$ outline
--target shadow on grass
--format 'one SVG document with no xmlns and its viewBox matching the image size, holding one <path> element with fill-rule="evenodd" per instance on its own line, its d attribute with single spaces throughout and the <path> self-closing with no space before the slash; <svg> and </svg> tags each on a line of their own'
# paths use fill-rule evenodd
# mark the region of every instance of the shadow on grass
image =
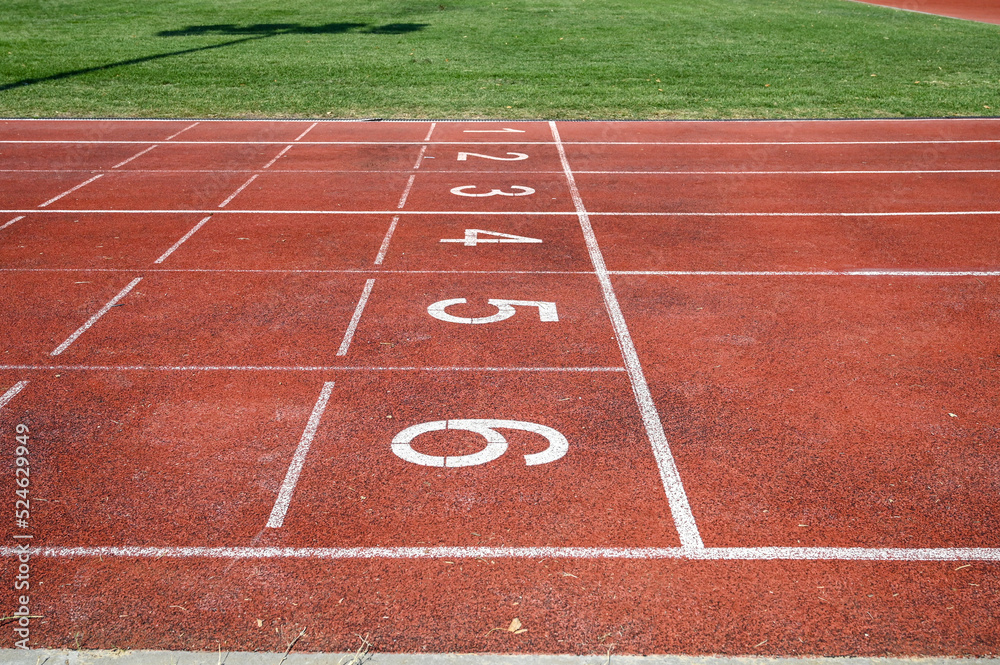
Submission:
<svg viewBox="0 0 1000 665">
<path fill-rule="evenodd" d="M 362 23 L 330 23 L 317 26 L 308 26 L 295 23 L 276 23 L 242 26 L 227 24 L 189 26 L 183 29 L 163 31 L 155 34 L 160 37 L 196 36 L 244 36 L 222 43 L 150 55 L 97 66 L 66 71 L 42 77 L 30 78 L 0 85 L 0 92 L 41 83 L 61 80 L 90 73 L 103 71 L 193 53 L 228 47 L 233 45 L 291 34 L 300 35 L 340 34 L 353 31 L 360 34 L 391 35 L 406 34 L 423 30 L 429 24 L 400 23 L 378 26 Z"/>
</svg>

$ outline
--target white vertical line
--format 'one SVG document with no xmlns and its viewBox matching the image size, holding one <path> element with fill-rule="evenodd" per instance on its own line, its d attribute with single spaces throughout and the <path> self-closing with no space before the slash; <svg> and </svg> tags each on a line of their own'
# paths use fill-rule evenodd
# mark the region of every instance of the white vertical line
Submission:
<svg viewBox="0 0 1000 665">
<path fill-rule="evenodd" d="M 105 174 L 99 174 L 86 181 L 54 197 L 38 206 L 40 208 L 45 207 L 54 202 L 69 194 L 102 177 Z"/>
<path fill-rule="evenodd" d="M 14 218 L 4 224 L 0 226 L 0 230 L 4 230 L 26 216 L 22 215 Z"/>
<path fill-rule="evenodd" d="M 346 355 L 373 287 L 375 279 L 368 279 L 363 290 L 360 298 L 349 324 L 342 342 L 337 352 L 336 356 L 342 356 Z"/>
<path fill-rule="evenodd" d="M 270 528 L 278 528 L 282 526 L 293 493 L 310 447 L 331 394 L 335 382 L 325 382 L 323 388 L 305 428 L 282 485 L 266 526 Z"/>
<path fill-rule="evenodd" d="M 194 123 L 167 137 L 164 141 L 169 141 L 176 137 L 182 133 L 183 133 L 201 123 L 195 121 Z"/>
<path fill-rule="evenodd" d="M 203 219 L 186 234 L 172 246 L 162 255 L 154 261 L 154 264 L 160 264 L 183 244 L 188 239 L 202 227 L 211 218 L 211 214 Z"/>
<path fill-rule="evenodd" d="M 381 265 L 386 255 L 387 251 L 400 217 L 397 215 L 392 218 L 390 226 L 383 240 L 373 265 Z"/>
<path fill-rule="evenodd" d="M 418 156 L 413 168 L 415 170 L 419 169 L 424 156 L 427 149 L 427 145 L 426 144 L 421 147 Z"/>
<path fill-rule="evenodd" d="M 119 168 L 124 165 L 149 152 L 158 146 L 158 143 L 151 146 L 128 158 L 111 167 L 113 169 Z"/>
<path fill-rule="evenodd" d="M 555 121 L 550 121 L 550 126 L 578 216 L 590 257 L 602 290 L 604 298 L 647 433 L 650 440 L 682 546 L 686 548 L 704 548 L 703 544 L 657 410 L 644 375 L 641 364 L 611 282 L 606 265 L 574 178 Z"/>
<path fill-rule="evenodd" d="M 223 208 L 237 196 L 241 192 L 255 180 L 260 174 L 254 174 L 243 184 L 234 192 L 227 198 L 217 207 Z"/>
<path fill-rule="evenodd" d="M 313 128 L 317 126 L 318 122 L 314 122 L 304 131 L 296 138 L 295 137 L 294 141 L 298 141 L 305 137 Z"/>
<path fill-rule="evenodd" d="M 396 209 L 402 209 L 404 206 L 409 194 L 415 179 L 416 175 L 414 174 L 410 176 L 410 177 L 402 195 Z"/>
<path fill-rule="evenodd" d="M 7 391 L 0 397 L 0 408 L 2 408 L 14 398 L 29 382 L 25 380 L 17 383 Z"/>
<path fill-rule="evenodd" d="M 435 128 L 437 123 L 436 122 L 432 122 L 430 126 L 429 130 L 427 134 L 423 140 L 426 142 L 430 141 L 433 132 Z"/>
<path fill-rule="evenodd" d="M 272 165 L 282 156 L 291 149 L 292 145 L 288 145 L 277 154 L 273 159 L 263 166 L 261 170 L 267 169 Z"/>
<path fill-rule="evenodd" d="M 59 355 L 83 333 L 95 323 L 127 294 L 140 282 L 142 278 L 136 278 L 124 288 L 111 300 L 78 329 L 66 340 L 55 349 L 50 355 L 53 356 Z"/>
</svg>

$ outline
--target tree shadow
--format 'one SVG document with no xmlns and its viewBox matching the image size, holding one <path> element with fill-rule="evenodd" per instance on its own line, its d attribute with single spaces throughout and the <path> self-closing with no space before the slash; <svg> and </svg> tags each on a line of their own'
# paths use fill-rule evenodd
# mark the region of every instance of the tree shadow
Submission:
<svg viewBox="0 0 1000 665">
<path fill-rule="evenodd" d="M 41 83 L 61 80 L 90 73 L 103 71 L 197 52 L 223 48 L 243 43 L 291 34 L 304 35 L 340 34 L 353 31 L 360 34 L 393 35 L 413 33 L 425 29 L 430 24 L 400 23 L 375 26 L 369 24 L 340 22 L 313 26 L 308 26 L 296 23 L 273 23 L 239 26 L 232 24 L 224 24 L 189 26 L 181 29 L 162 31 L 155 34 L 159 37 L 203 36 L 243 36 L 240 38 L 212 45 L 178 50 L 130 59 L 98 66 L 66 71 L 42 77 L 30 78 L 0 85 L 0 92 Z"/>
</svg>

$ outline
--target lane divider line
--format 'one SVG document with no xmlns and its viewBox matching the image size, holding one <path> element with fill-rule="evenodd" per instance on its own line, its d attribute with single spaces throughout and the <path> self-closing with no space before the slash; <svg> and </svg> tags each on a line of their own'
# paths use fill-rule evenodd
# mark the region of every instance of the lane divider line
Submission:
<svg viewBox="0 0 1000 665">
<path fill-rule="evenodd" d="M 296 142 L 300 141 L 303 138 L 314 128 L 318 125 L 318 122 L 313 122 L 310 126 L 297 137 L 293 140 Z"/>
<path fill-rule="evenodd" d="M 335 382 L 325 382 L 323 388 L 311 414 L 289 467 L 266 526 L 270 528 L 280 528 L 283 524 L 293 493 L 313 439 L 319 426 L 320 420 L 329 400 Z"/>
<path fill-rule="evenodd" d="M 122 299 L 143 279 L 140 277 L 133 280 L 103 307 L 61 344 L 55 350 L 50 353 L 51 356 L 56 356 L 60 354 Z"/>
<path fill-rule="evenodd" d="M 27 379 L 17 383 L 5 392 L 0 398 L 0 408 L 2 408 L 8 404 L 13 398 L 25 388 L 28 383 Z"/>
<path fill-rule="evenodd" d="M 218 208 L 223 208 L 230 202 L 240 193 L 254 181 L 260 174 L 259 173 L 255 173 L 244 183 L 234 192 L 221 203 L 219 204 Z"/>
<path fill-rule="evenodd" d="M 200 124 L 200 122 L 195 122 L 187 126 L 175 133 L 167 137 L 164 141 L 170 141 L 179 135 Z"/>
<path fill-rule="evenodd" d="M 1 226 L 0 227 L 0 231 L 4 230 L 25 217 L 25 215 L 21 215 L 12 219 Z"/>
<path fill-rule="evenodd" d="M 153 145 L 118 163 L 111 167 L 112 169 L 116 169 L 129 163 L 139 157 L 149 152 L 158 146 L 158 143 Z"/>
<path fill-rule="evenodd" d="M 1000 271 L 918 271 L 896 270 L 859 270 L 837 271 L 828 271 L 608 271 L 613 275 L 654 276 L 836 276 L 851 277 L 855 276 L 868 277 L 890 276 L 897 277 L 991 277 L 1000 276 Z"/>
<path fill-rule="evenodd" d="M 704 546 L 679 473 L 648 385 L 636 350 L 611 282 L 605 262 L 579 191 L 555 122 L 550 120 L 549 125 L 557 148 L 587 247 L 604 299 L 632 386 L 646 431 L 651 444 L 681 543 L 683 548 L 703 548 Z"/>
<path fill-rule="evenodd" d="M 438 122 L 432 122 L 428 131 L 428 132 L 423 141 L 425 142 L 429 142 Z"/>
<path fill-rule="evenodd" d="M 75 191 L 100 178 L 105 174 L 101 173 L 85 181 L 58 195 L 39 205 L 38 208 L 43 208 Z"/>
<path fill-rule="evenodd" d="M 497 275 L 594 275 L 593 271 L 574 271 L 564 270 L 560 271 L 528 270 L 521 271 L 513 270 L 404 270 L 394 269 L 380 270 L 360 268 L 356 269 L 295 269 L 289 268 L 267 269 L 209 268 L 151 268 L 145 272 L 178 273 L 247 273 L 270 274 L 401 274 L 429 274 L 433 275 L 458 274 Z M 0 267 L 0 272 L 135 272 L 129 268 L 26 268 L 14 267 L 8 268 Z"/>
<path fill-rule="evenodd" d="M 30 556 L 58 558 L 114 557 L 129 558 L 282 559 L 328 560 L 353 559 L 580 559 L 742 561 L 871 561 L 894 562 L 935 562 L 1000 561 L 1000 548 L 912 548 L 812 547 L 646 548 L 523 547 L 360 547 L 318 548 L 266 547 L 212 547 L 98 546 L 94 547 L 44 546 L 28 549 Z M 14 557 L 25 552 L 13 546 L 2 546 L 0 556 Z"/>
<path fill-rule="evenodd" d="M 262 171 L 267 169 L 276 162 L 293 147 L 293 144 L 289 144 L 282 149 L 278 154 L 261 168 Z"/>
<path fill-rule="evenodd" d="M 343 356 L 347 354 L 349 348 L 367 302 L 371 294 L 375 279 L 368 279 L 365 285 L 349 324 L 342 342 L 336 354 L 338 356 Z"/>
<path fill-rule="evenodd" d="M 417 159 L 413 167 L 413 170 L 418 170 L 420 167 L 428 146 L 426 144 L 421 147 Z"/>
<path fill-rule="evenodd" d="M 785 218 L 792 217 L 815 218 L 827 217 L 840 218 L 933 216 L 1000 216 L 1000 210 L 968 210 L 944 211 L 924 210 L 926 211 L 840 212 L 827 211 L 813 212 L 727 212 L 639 211 L 608 211 L 588 212 L 588 217 L 625 217 L 629 216 L 676 217 L 773 217 Z M 35 213 L 78 214 L 205 214 L 219 212 L 211 209 L 13 209 L 0 209 L 0 214 Z M 221 212 L 233 214 L 279 215 L 380 215 L 384 216 L 396 214 L 399 210 L 359 210 L 229 209 Z M 407 215 L 464 216 L 578 216 L 577 211 L 495 211 L 485 212 L 446 210 L 408 210 Z"/>
<path fill-rule="evenodd" d="M 1000 139 L 930 139 L 926 140 L 875 141 L 721 141 L 714 142 L 696 141 L 564 141 L 562 145 L 601 146 L 744 146 L 776 146 L 801 145 L 805 146 L 880 145 L 940 145 L 995 144 L 1000 143 Z M 149 140 L 80 140 L 0 139 L 0 144 L 55 144 L 78 145 L 95 144 L 146 144 Z M 359 145 L 363 146 L 422 145 L 425 141 L 300 141 L 304 145 Z M 288 141 L 249 141 L 203 140 L 201 141 L 175 141 L 179 145 L 285 145 Z M 508 141 L 476 141 L 475 145 L 554 145 L 554 141 L 542 141 L 510 140 Z M 469 145 L 469 141 L 429 141 L 434 145 Z"/>
<path fill-rule="evenodd" d="M 411 174 L 406 186 L 397 206 L 397 209 L 402 209 L 404 206 L 409 195 L 411 189 L 415 180 L 416 174 Z"/>
<path fill-rule="evenodd" d="M 381 265 L 386 255 L 388 248 L 397 226 L 400 216 L 397 215 L 393 217 L 389 227 L 380 247 L 377 255 L 374 261 L 374 265 Z"/>
<path fill-rule="evenodd" d="M 620 373 L 627 372 L 624 367 L 543 367 L 447 366 L 217 366 L 155 366 L 151 365 L 117 366 L 53 365 L 0 365 L 0 370 L 92 371 L 101 372 L 140 371 L 275 371 L 279 372 L 294 371 L 314 372 L 341 371 L 353 372 L 390 371 L 452 372 L 515 372 Z"/>
<path fill-rule="evenodd" d="M 154 264 L 160 264 L 182 245 L 187 240 L 192 236 L 206 223 L 211 219 L 211 215 L 204 218 L 186 234 L 172 246 L 162 255 L 154 261 Z"/>
</svg>

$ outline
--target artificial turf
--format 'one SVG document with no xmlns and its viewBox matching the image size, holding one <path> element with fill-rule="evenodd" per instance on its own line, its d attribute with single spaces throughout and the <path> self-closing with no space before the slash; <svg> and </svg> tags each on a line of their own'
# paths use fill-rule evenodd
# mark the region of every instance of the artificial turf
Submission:
<svg viewBox="0 0 1000 665">
<path fill-rule="evenodd" d="M 120 0 L 5 0 L 0 16 L 0 117 L 165 117 L 596 118 L 753 118 L 993 116 L 1000 108 L 1000 26 L 935 17 L 840 0 L 360 0 L 345 2 L 322 0 L 160 0 L 148 3 Z"/>
</svg>

